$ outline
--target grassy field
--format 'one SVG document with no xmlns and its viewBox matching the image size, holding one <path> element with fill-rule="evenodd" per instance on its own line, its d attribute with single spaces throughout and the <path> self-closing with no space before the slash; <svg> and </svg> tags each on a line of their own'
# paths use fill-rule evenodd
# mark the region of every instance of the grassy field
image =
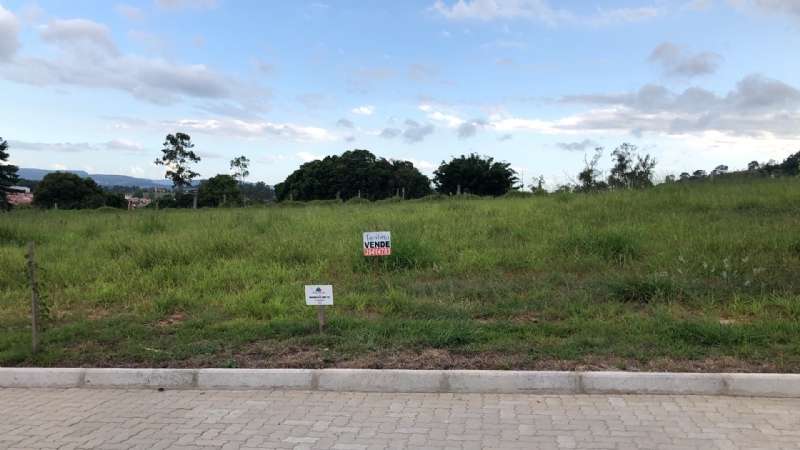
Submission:
<svg viewBox="0 0 800 450">
<path fill-rule="evenodd" d="M 134 211 L 15 211 L 0 218 L 0 366 L 304 367 L 570 369 L 799 371 L 800 357 L 800 180 L 784 179 L 663 186 L 648 191 L 521 198 L 294 205 L 244 209 Z M 25 274 L 25 242 L 37 241 L 43 291 L 48 311 L 41 352 L 30 354 L 29 291 Z M 336 304 L 330 311 L 327 333 L 319 335 L 314 308 L 304 306 L 303 284 L 333 283 Z M 394 255 L 369 261 L 360 255 L 361 231 L 391 230 Z"/>
</svg>

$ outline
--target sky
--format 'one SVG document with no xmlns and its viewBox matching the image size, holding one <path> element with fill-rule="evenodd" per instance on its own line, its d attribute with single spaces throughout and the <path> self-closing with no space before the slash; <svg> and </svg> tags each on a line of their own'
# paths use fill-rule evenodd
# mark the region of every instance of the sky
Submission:
<svg viewBox="0 0 800 450">
<path fill-rule="evenodd" d="M 79 170 L 160 179 L 165 170 L 153 164 L 168 133 L 189 133 L 202 160 L 197 167 L 203 178 L 230 171 L 230 159 L 243 154 L 251 159 L 250 181 L 281 182 L 303 162 L 352 149 L 368 149 L 381 157 L 409 160 L 429 176 L 442 161 L 462 154 L 477 153 L 510 163 L 529 185 L 541 174 L 549 187 L 572 181 L 597 146 L 605 149 L 600 168 L 611 167 L 610 151 L 625 141 L 656 157 L 658 176 L 725 165 L 741 169 L 750 161 L 781 160 L 800 147 L 800 0 L 403 0 L 282 1 L 272 0 L 40 0 L 0 0 L 0 135 L 10 143 L 11 162 L 23 167 Z"/>
</svg>

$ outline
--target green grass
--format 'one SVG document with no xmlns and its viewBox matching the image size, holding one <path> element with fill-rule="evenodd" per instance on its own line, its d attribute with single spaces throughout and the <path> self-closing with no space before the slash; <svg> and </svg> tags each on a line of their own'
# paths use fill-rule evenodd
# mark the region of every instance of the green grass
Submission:
<svg viewBox="0 0 800 450">
<path fill-rule="evenodd" d="M 541 197 L 305 205 L 301 204 L 255 209 L 128 211 L 15 211 L 0 218 L 0 366 L 365 367 L 538 369 L 613 368 L 648 370 L 740 370 L 799 371 L 800 363 L 800 184 L 795 178 L 662 186 L 648 191 Z M 48 311 L 40 354 L 30 354 L 29 291 L 25 274 L 25 243 L 36 241 L 41 282 Z M 315 310 L 304 305 L 303 284 L 333 283 L 336 296 L 325 335 L 318 334 Z M 393 239 L 392 257 L 367 259 L 360 256 L 361 232 L 391 230 Z"/>
</svg>

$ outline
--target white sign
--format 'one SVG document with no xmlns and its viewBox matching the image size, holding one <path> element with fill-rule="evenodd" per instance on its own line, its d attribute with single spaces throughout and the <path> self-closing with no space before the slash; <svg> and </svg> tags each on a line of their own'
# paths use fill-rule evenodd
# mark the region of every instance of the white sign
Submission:
<svg viewBox="0 0 800 450">
<path fill-rule="evenodd" d="M 306 305 L 315 306 L 322 305 L 326 305 L 328 306 L 333 305 L 333 289 L 332 285 L 305 285 Z"/>
<path fill-rule="evenodd" d="M 363 233 L 363 256 L 386 256 L 391 255 L 391 233 L 388 231 L 382 231 L 380 232 L 367 232 Z"/>
</svg>

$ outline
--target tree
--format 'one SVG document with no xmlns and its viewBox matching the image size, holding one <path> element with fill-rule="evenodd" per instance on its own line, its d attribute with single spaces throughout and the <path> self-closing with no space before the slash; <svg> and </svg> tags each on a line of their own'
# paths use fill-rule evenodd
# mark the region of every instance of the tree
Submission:
<svg viewBox="0 0 800 450">
<path fill-rule="evenodd" d="M 234 176 L 239 180 L 240 187 L 244 185 L 244 180 L 250 173 L 248 169 L 250 161 L 246 156 L 242 155 L 231 160 L 230 165 L 231 170 L 234 172 Z M 242 193 L 242 200 L 243 205 L 246 201 L 246 197 L 243 190 Z"/>
<path fill-rule="evenodd" d="M 628 143 L 623 143 L 612 152 L 612 156 L 614 165 L 608 178 L 608 184 L 611 188 L 638 189 L 649 187 L 653 185 L 652 179 L 656 161 L 649 155 L 642 156 L 638 154 L 638 150 L 636 146 Z"/>
<path fill-rule="evenodd" d="M 229 206 L 240 204 L 241 194 L 239 184 L 235 178 L 229 175 L 218 175 L 202 182 L 201 183 L 198 190 L 198 202 L 200 206 L 208 207 Z"/>
<path fill-rule="evenodd" d="M 598 164 L 603 152 L 603 148 L 597 146 L 594 156 L 589 160 L 585 155 L 585 167 L 578 175 L 579 185 L 574 188 L 575 192 L 596 192 L 606 190 L 609 186 L 604 182 L 599 180 L 601 173 L 597 168 Z"/>
<path fill-rule="evenodd" d="M 405 192 L 407 198 L 417 198 L 427 195 L 431 192 L 429 180 L 414 167 L 412 163 L 405 161 L 392 161 L 377 157 L 367 150 L 351 150 L 339 155 L 334 155 L 306 163 L 287 177 L 285 181 L 276 185 L 275 190 L 278 200 L 294 199 L 299 201 L 333 199 L 347 200 L 356 196 L 372 200 L 388 198 Z"/>
<path fill-rule="evenodd" d="M 682 172 L 679 177 L 679 180 L 682 181 L 686 181 L 690 179 L 691 179 L 692 175 L 687 172 Z"/>
<path fill-rule="evenodd" d="M 187 134 L 178 132 L 175 135 L 171 134 L 167 135 L 163 144 L 162 156 L 154 161 L 156 165 L 162 165 L 168 168 L 165 175 L 165 179 L 170 179 L 173 183 L 174 188 L 178 191 L 182 191 L 184 187 L 191 186 L 192 180 L 200 175 L 189 168 L 191 163 L 198 163 L 202 159 L 191 150 L 195 145 L 191 143 L 191 137 Z"/>
<path fill-rule="evenodd" d="M 242 195 L 250 201 L 262 203 L 273 201 L 275 198 L 275 194 L 274 189 L 263 182 L 259 182 L 255 183 L 245 183 L 239 186 L 242 193 Z"/>
<path fill-rule="evenodd" d="M 728 173 L 729 169 L 730 168 L 726 165 L 719 165 L 712 171 L 711 175 L 714 176 L 718 176 L 723 175 Z"/>
<path fill-rule="evenodd" d="M 482 157 L 473 153 L 468 156 L 462 155 L 447 163 L 443 161 L 434 173 L 434 183 L 438 192 L 445 194 L 467 193 L 484 196 L 500 196 L 510 191 L 518 179 L 514 170 L 510 168 L 510 163 L 496 162 L 490 157 Z"/>
<path fill-rule="evenodd" d="M 544 175 L 540 175 L 536 180 L 536 184 L 531 184 L 529 187 L 531 191 L 534 195 L 547 195 L 547 191 L 544 187 L 545 183 Z"/>
<path fill-rule="evenodd" d="M 82 178 L 74 173 L 55 172 L 46 175 L 38 185 L 34 193 L 34 205 L 46 208 L 74 209 L 97 208 L 106 205 L 106 196 L 103 190 L 90 178 Z"/>
<path fill-rule="evenodd" d="M 5 164 L 10 156 L 8 150 L 8 143 L 4 139 L 0 138 L 0 210 L 6 210 L 10 208 L 10 205 L 7 200 L 6 196 L 10 193 L 9 187 L 18 182 L 17 173 L 18 169 L 15 165 Z"/>
<path fill-rule="evenodd" d="M 230 161 L 230 169 L 234 172 L 234 177 L 238 179 L 240 184 L 244 184 L 244 180 L 250 174 L 248 169 L 250 161 L 247 157 L 243 156 L 239 156 Z"/>
<path fill-rule="evenodd" d="M 780 168 L 781 172 L 785 175 L 794 176 L 800 174 L 800 152 L 798 152 L 793 154 L 786 158 L 783 163 L 780 164 Z"/>
</svg>

